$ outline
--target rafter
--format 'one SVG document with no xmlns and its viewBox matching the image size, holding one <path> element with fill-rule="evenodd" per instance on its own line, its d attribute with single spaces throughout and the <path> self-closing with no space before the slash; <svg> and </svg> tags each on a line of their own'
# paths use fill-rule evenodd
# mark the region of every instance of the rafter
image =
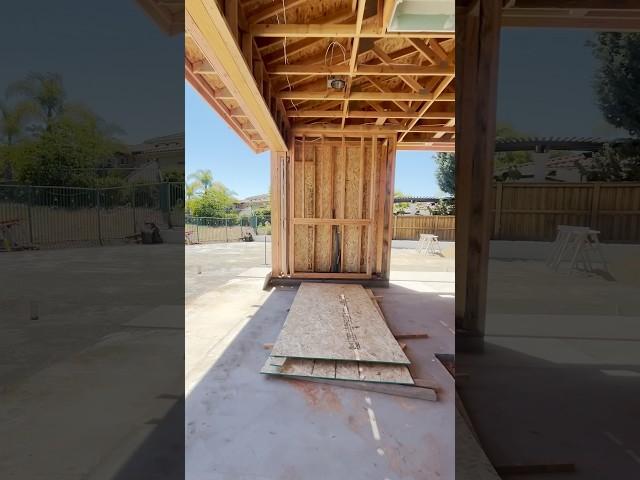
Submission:
<svg viewBox="0 0 640 480">
<path fill-rule="evenodd" d="M 422 118 L 427 119 L 450 119 L 454 117 L 455 112 L 428 112 L 424 111 L 414 112 L 391 111 L 387 110 L 384 114 L 387 118 L 414 119 L 417 121 Z M 311 118 L 315 117 L 322 118 L 342 118 L 343 112 L 339 110 L 331 110 L 327 111 L 319 110 L 288 110 L 287 113 L 290 118 Z M 348 118 L 378 118 L 381 114 L 376 111 L 348 111 Z"/>
<path fill-rule="evenodd" d="M 250 25 L 255 24 L 273 17 L 287 9 L 295 7 L 306 2 L 308 0 L 285 0 L 269 4 L 268 4 L 249 14 L 247 22 Z"/>
<path fill-rule="evenodd" d="M 277 97 L 284 100 L 343 100 L 347 99 L 351 101 L 418 101 L 427 101 L 431 100 L 451 102 L 455 100 L 455 94 L 443 94 L 436 98 L 433 93 L 393 92 L 385 90 L 378 92 L 366 92 L 368 91 L 351 92 L 348 96 L 346 92 L 334 91 L 319 91 L 293 90 L 291 91 L 284 91 L 277 94 Z"/>
<path fill-rule="evenodd" d="M 344 102 L 342 112 L 342 116 L 341 127 L 343 128 L 347 119 L 350 102 L 350 95 L 353 82 L 353 76 L 356 69 L 360 42 L 360 35 L 362 28 L 362 24 L 364 17 L 364 12 L 366 4 L 366 0 L 357 0 L 356 28 L 354 37 L 352 41 L 351 55 L 349 63 L 349 77 L 346 85 Z"/>
<path fill-rule="evenodd" d="M 435 118 L 429 114 L 433 113 L 428 111 L 435 102 L 435 99 L 427 102 L 422 106 L 418 112 L 418 116 L 413 119 L 408 125 L 407 129 L 410 130 L 414 127 L 421 118 Z M 449 85 L 453 80 L 454 76 L 452 75 L 444 78 L 434 92 L 435 98 L 442 94 Z M 401 134 L 399 141 L 402 141 L 407 134 L 407 132 Z M 455 114 L 448 118 L 450 119 L 455 118 Z"/>
<path fill-rule="evenodd" d="M 330 66 L 319 64 L 297 64 L 293 65 L 280 65 L 272 67 L 268 72 L 273 75 L 339 75 L 352 76 L 356 75 L 393 76 L 447 76 L 455 74 L 452 66 L 428 66 L 406 65 L 389 66 L 383 65 L 360 65 L 356 71 L 352 72 L 349 66 L 337 65 Z"/>
<path fill-rule="evenodd" d="M 336 25 L 320 24 L 255 24 L 250 26 L 251 34 L 258 37 L 298 37 L 303 38 L 307 37 L 346 38 L 350 38 L 356 36 L 357 24 Z M 454 34 L 445 32 L 429 32 L 393 33 L 380 31 L 375 25 L 363 27 L 359 35 L 363 38 L 406 38 L 410 36 L 417 38 L 453 38 Z"/>
</svg>

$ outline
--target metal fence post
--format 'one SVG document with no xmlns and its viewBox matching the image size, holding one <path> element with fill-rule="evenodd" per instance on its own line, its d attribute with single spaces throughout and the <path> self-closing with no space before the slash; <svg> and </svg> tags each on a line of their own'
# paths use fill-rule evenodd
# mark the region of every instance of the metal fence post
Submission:
<svg viewBox="0 0 640 480">
<path fill-rule="evenodd" d="M 229 241 L 228 236 L 228 220 L 229 219 L 225 218 L 225 235 L 226 243 L 230 242 Z"/>
<path fill-rule="evenodd" d="M 132 198 L 131 202 L 132 206 L 133 228 L 133 234 L 136 234 L 137 229 L 136 212 L 136 201 L 135 203 L 136 197 L 136 190 L 135 185 L 132 185 Z"/>
<path fill-rule="evenodd" d="M 100 213 L 100 190 L 96 188 L 96 196 L 97 218 L 98 240 L 101 246 L 103 245 L 102 238 L 101 226 Z"/>
<path fill-rule="evenodd" d="M 28 187 L 28 220 L 29 238 L 29 242 L 32 246 L 33 242 L 32 219 L 32 187 L 30 184 Z"/>
<path fill-rule="evenodd" d="M 196 236 L 198 245 L 200 243 L 199 234 L 199 225 L 200 224 L 196 223 Z"/>
</svg>

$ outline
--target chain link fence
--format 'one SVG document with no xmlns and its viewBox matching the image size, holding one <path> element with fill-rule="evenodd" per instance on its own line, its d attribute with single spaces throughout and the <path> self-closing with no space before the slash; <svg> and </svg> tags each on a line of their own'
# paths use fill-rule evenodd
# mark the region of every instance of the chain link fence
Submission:
<svg viewBox="0 0 640 480">
<path fill-rule="evenodd" d="M 187 243 L 193 244 L 200 243 L 223 242 L 254 241 L 258 240 L 267 241 L 267 237 L 271 236 L 271 221 L 270 216 L 261 216 L 256 215 L 250 216 L 224 218 L 214 217 L 205 217 L 185 216 L 185 233 Z"/>
<path fill-rule="evenodd" d="M 125 240 L 138 234 L 146 222 L 152 222 L 161 228 L 184 227 L 184 183 L 165 182 L 152 184 L 137 184 L 128 186 L 108 188 L 86 188 L 14 185 L 0 185 L 0 235 L 4 249 L 35 247 L 49 247 L 79 245 L 99 245 Z"/>
</svg>

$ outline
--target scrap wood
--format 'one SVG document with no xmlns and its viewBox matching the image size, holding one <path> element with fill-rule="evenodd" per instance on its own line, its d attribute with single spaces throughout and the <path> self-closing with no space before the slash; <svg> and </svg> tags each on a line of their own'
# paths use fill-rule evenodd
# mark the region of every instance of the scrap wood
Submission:
<svg viewBox="0 0 640 480">
<path fill-rule="evenodd" d="M 430 401 L 437 401 L 437 393 L 434 389 L 407 385 L 401 385 L 366 382 L 343 380 L 338 380 L 324 379 L 312 377 L 303 377 L 291 376 L 281 378 L 287 378 L 347 388 L 395 396 L 399 396 L 409 398 L 413 398 Z"/>
<path fill-rule="evenodd" d="M 418 378 L 413 378 L 414 384 L 419 387 L 428 388 L 430 388 L 436 390 L 438 389 L 436 382 L 432 379 Z"/>
<path fill-rule="evenodd" d="M 503 465 L 495 465 L 494 467 L 497 472 L 502 475 L 530 474 L 553 473 L 569 473 L 577 471 L 574 463 L 556 463 L 554 464 L 525 464 Z"/>
<path fill-rule="evenodd" d="M 429 338 L 429 335 L 425 332 L 420 332 L 418 333 L 394 334 L 394 337 L 398 340 L 416 339 Z"/>
<path fill-rule="evenodd" d="M 279 334 L 272 351 L 272 355 L 286 357 L 403 364 L 411 364 L 393 336 L 384 318 L 376 309 L 374 304 L 361 285 L 353 284 L 313 283 L 301 283 L 285 322 Z"/>
<path fill-rule="evenodd" d="M 261 370 L 262 374 L 289 376 L 308 377 L 365 382 L 387 383 L 394 384 L 415 385 L 407 367 L 403 365 L 374 363 L 368 362 L 338 361 L 319 359 L 309 359 L 289 358 L 269 356 Z"/>
</svg>

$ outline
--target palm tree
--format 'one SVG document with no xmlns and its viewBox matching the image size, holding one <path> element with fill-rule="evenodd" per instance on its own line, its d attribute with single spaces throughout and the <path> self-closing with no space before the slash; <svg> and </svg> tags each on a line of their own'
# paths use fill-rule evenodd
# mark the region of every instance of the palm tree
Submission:
<svg viewBox="0 0 640 480">
<path fill-rule="evenodd" d="M 202 188 L 205 192 L 212 186 L 213 182 L 213 175 L 211 170 L 203 170 L 201 169 L 193 173 L 188 176 L 188 179 L 192 179 L 196 181 L 193 183 L 197 185 L 196 189 Z"/>
<path fill-rule="evenodd" d="M 48 126 L 54 116 L 62 112 L 64 106 L 66 94 L 64 88 L 62 78 L 59 74 L 53 73 L 31 73 L 23 80 L 11 84 L 7 90 L 8 95 L 20 95 L 35 102 L 39 106 Z"/>
</svg>

